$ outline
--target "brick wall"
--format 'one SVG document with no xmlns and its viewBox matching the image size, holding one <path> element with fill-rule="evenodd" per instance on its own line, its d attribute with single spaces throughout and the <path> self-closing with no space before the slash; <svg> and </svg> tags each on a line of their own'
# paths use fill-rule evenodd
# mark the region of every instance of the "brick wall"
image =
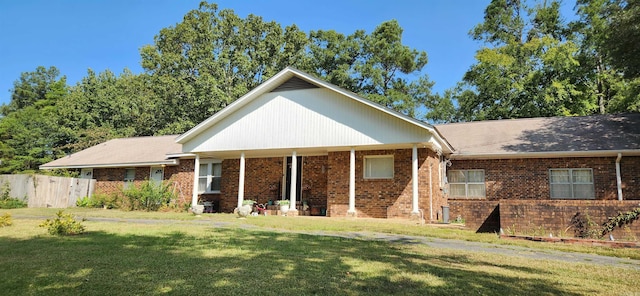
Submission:
<svg viewBox="0 0 640 296">
<path fill-rule="evenodd" d="M 309 157 L 303 157 L 302 185 L 307 185 L 308 190 L 304 190 L 304 186 L 303 187 L 302 199 L 308 201 L 310 206 L 316 206 L 327 209 L 327 186 L 328 156 L 307 156 Z"/>
<path fill-rule="evenodd" d="M 574 236 L 574 229 L 570 221 L 576 213 L 588 214 L 591 220 L 600 226 L 610 217 L 616 216 L 620 212 L 626 212 L 638 207 L 638 201 L 632 200 L 619 201 L 615 200 L 540 200 L 533 202 L 529 200 L 505 200 L 495 201 L 473 200 L 450 200 L 451 219 L 461 216 L 465 221 L 465 226 L 469 229 L 479 232 L 498 232 L 501 227 L 506 233 L 543 235 L 547 236 L 551 233 L 556 236 Z M 618 228 L 612 233 L 617 239 L 635 237 L 634 241 L 640 238 L 640 222 L 637 220 L 625 228 Z"/>
<path fill-rule="evenodd" d="M 626 212 L 638 207 L 638 201 L 596 200 L 554 200 L 540 201 L 533 203 L 526 201 L 506 200 L 500 202 L 500 221 L 503 229 L 521 234 L 524 233 L 534 233 L 547 234 L 552 233 L 556 236 L 574 236 L 574 228 L 570 222 L 573 216 L 577 213 L 588 214 L 590 218 L 594 222 L 599 226 L 606 222 L 609 217 L 617 216 L 618 212 Z M 612 234 L 619 239 L 632 236 L 640 237 L 640 222 L 636 220 L 628 226 L 628 229 L 617 228 Z"/>
<path fill-rule="evenodd" d="M 464 169 L 485 169 L 486 200 L 513 199 L 550 199 L 549 168 L 591 168 L 593 172 L 595 193 L 596 199 L 617 200 L 617 192 L 615 162 L 615 157 L 598 157 L 596 158 L 563 158 L 541 159 L 511 159 L 489 160 L 452 160 L 452 164 L 449 170 Z M 624 199 L 640 199 L 640 161 L 640 157 L 623 157 L 621 164 L 621 171 Z"/>
<path fill-rule="evenodd" d="M 355 206 L 358 217 L 391 218 L 399 217 L 406 218 L 410 216 L 412 209 L 412 149 L 402 149 L 400 150 L 388 150 L 356 151 L 356 195 Z M 347 216 L 349 200 L 349 151 L 344 152 L 330 152 L 328 156 L 328 168 L 329 166 L 327 191 L 328 201 L 328 216 Z M 419 208 L 425 212 L 425 219 L 429 219 L 429 186 L 433 186 L 431 190 L 434 218 L 438 215 L 437 210 L 446 202 L 439 186 L 439 171 L 437 155 L 431 150 L 424 148 L 418 150 L 419 176 Z M 364 179 L 363 174 L 364 155 L 394 155 L 394 179 Z M 428 175 L 431 169 L 431 183 Z"/>
<path fill-rule="evenodd" d="M 450 217 L 450 221 L 455 220 L 458 216 L 465 220 L 465 226 L 469 229 L 479 232 L 498 232 L 501 226 L 499 207 L 500 201 L 472 200 L 449 200 Z"/>
<path fill-rule="evenodd" d="M 177 194 L 179 203 L 190 203 L 192 194 L 193 180 L 194 160 L 186 159 L 182 159 L 177 166 L 165 166 L 163 180 L 170 182 L 172 187 Z M 97 168 L 93 170 L 93 176 L 96 181 L 96 193 L 108 194 L 119 193 L 123 190 L 125 173 L 127 168 Z M 139 185 L 150 178 L 150 166 L 146 167 L 135 167 L 135 175 L 134 184 Z"/>
<path fill-rule="evenodd" d="M 284 175 L 283 167 L 284 157 L 274 157 L 270 158 L 249 158 L 245 160 L 245 182 L 244 193 L 245 199 L 255 200 L 259 203 L 266 203 L 270 200 L 274 201 L 281 199 L 283 173 Z M 308 184 L 309 190 L 304 191 L 301 197 L 297 197 L 297 201 L 300 202 L 305 199 L 309 200 L 311 205 L 315 205 L 326 207 L 327 185 L 327 156 L 304 156 L 302 166 L 302 184 Z M 220 198 L 220 209 L 224 212 L 232 212 L 237 206 L 237 200 L 239 176 L 239 159 L 228 159 L 223 161 L 222 166 L 222 186 Z"/>
</svg>

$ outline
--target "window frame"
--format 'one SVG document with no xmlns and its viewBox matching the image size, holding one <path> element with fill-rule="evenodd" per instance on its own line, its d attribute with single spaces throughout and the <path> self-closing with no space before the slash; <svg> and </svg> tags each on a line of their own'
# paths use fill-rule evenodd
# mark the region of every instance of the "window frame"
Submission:
<svg viewBox="0 0 640 296">
<path fill-rule="evenodd" d="M 549 168 L 548 173 L 549 189 L 550 199 L 555 200 L 596 200 L 595 181 L 592 168 Z M 554 193 L 553 186 L 554 184 L 559 185 L 570 185 L 571 192 L 571 196 L 556 197 L 552 194 Z M 569 171 L 569 182 L 561 183 L 552 183 L 552 171 Z M 581 182 L 573 182 L 573 171 L 590 171 L 591 183 Z M 575 185 L 591 185 L 591 197 L 576 197 L 575 192 Z"/>
<path fill-rule="evenodd" d="M 209 159 L 205 160 L 201 160 L 199 164 L 200 166 L 207 165 L 207 171 L 206 175 L 202 176 L 202 171 L 199 167 L 198 182 L 198 194 L 217 194 L 221 193 L 221 188 L 217 190 L 210 190 L 210 186 L 213 182 L 214 178 L 222 179 L 222 160 L 214 159 Z M 215 175 L 214 165 L 220 165 L 220 175 L 218 176 Z M 203 191 L 200 190 L 200 180 L 205 179 L 205 190 Z"/>
<path fill-rule="evenodd" d="M 395 158 L 393 154 L 388 154 L 384 155 L 365 155 L 363 158 L 363 179 L 368 180 L 390 180 L 394 179 L 395 175 Z M 367 160 L 372 159 L 382 159 L 384 158 L 391 159 L 391 175 L 389 176 L 377 177 L 379 176 L 370 176 L 370 171 L 368 176 L 367 172 L 368 174 Z"/>
<path fill-rule="evenodd" d="M 486 199 L 486 173 L 484 169 L 458 169 L 454 170 L 447 170 L 447 180 L 449 187 L 448 193 L 450 198 L 467 199 Z M 484 196 L 469 196 L 469 185 L 482 185 L 484 189 Z M 472 171 L 477 172 L 482 172 L 482 182 L 468 182 L 468 172 Z M 464 183 L 465 189 L 465 196 L 455 195 L 452 194 L 451 185 L 460 185 Z M 450 174 L 461 171 L 464 172 L 465 178 L 464 182 L 451 182 Z"/>
<path fill-rule="evenodd" d="M 124 188 L 127 188 L 133 184 L 135 180 L 136 168 L 125 168 L 124 179 Z M 131 179 L 130 180 L 127 176 L 127 172 L 129 171 L 133 171 L 133 178 Z"/>
</svg>

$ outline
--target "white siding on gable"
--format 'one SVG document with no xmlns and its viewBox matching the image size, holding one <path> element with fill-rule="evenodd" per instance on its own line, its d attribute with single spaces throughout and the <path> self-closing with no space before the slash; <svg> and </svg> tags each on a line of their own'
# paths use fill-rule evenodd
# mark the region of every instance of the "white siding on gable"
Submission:
<svg viewBox="0 0 640 296">
<path fill-rule="evenodd" d="M 183 145 L 183 152 L 232 151 L 270 149 L 329 147 L 344 147 L 389 144 L 420 143 L 429 141 L 432 135 L 425 129 L 366 105 L 328 89 L 319 88 L 268 93 L 262 95 L 218 122 Z"/>
</svg>

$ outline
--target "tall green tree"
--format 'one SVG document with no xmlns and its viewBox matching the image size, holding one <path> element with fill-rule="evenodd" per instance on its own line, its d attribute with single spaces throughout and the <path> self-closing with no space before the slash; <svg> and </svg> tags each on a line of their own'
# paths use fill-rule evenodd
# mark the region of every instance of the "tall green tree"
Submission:
<svg viewBox="0 0 640 296">
<path fill-rule="evenodd" d="M 157 115 L 166 125 L 159 130 L 161 134 L 183 132 L 207 118 L 267 79 L 287 65 L 296 65 L 302 63 L 305 57 L 306 35 L 295 26 L 290 26 L 285 28 L 274 22 L 266 22 L 261 17 L 250 15 L 245 19 L 240 18 L 231 10 L 218 10 L 217 5 L 203 2 L 198 9 L 187 13 L 182 22 L 173 27 L 163 29 L 155 38 L 155 44 L 143 47 L 141 51 L 143 66 L 150 78 L 154 92 L 159 99 L 157 103 Z"/>
<path fill-rule="evenodd" d="M 67 97 L 68 91 L 65 77 L 59 77 L 59 72 L 53 67 L 47 69 L 39 66 L 34 72 L 26 72 L 21 74 L 20 79 L 15 82 L 11 102 L 4 108 L 5 116 L 0 119 L 0 173 L 8 173 L 31 172 L 38 170 L 39 166 L 65 154 L 63 147 L 72 139 L 72 131 L 59 124 L 59 118 L 57 114 L 56 105 Z"/>
<path fill-rule="evenodd" d="M 635 76 L 633 63 L 638 63 L 637 50 L 633 45 L 640 41 L 638 37 L 637 23 L 629 23 L 634 17 L 638 18 L 637 4 L 616 0 L 578 0 L 576 8 L 579 19 L 571 24 L 573 31 L 578 37 L 580 41 L 580 52 L 578 58 L 580 62 L 580 69 L 586 82 L 584 91 L 597 98 L 599 113 L 640 111 L 640 80 Z"/>
<path fill-rule="evenodd" d="M 485 10 L 484 22 L 473 28 L 470 33 L 473 39 L 485 42 L 486 46 L 480 49 L 476 55 L 477 62 L 465 74 L 460 92 L 457 96 L 462 120 L 475 120 L 562 115 L 580 115 L 592 113 L 595 107 L 592 99 L 581 92 L 579 86 L 579 75 L 574 75 L 579 64 L 576 58 L 578 46 L 571 38 L 567 27 L 562 21 L 559 11 L 559 1 L 550 1 L 531 7 L 521 0 L 493 0 Z"/>
<path fill-rule="evenodd" d="M 410 48 L 402 43 L 402 36 L 403 30 L 397 21 L 393 20 L 381 23 L 369 34 L 362 30 L 358 30 L 348 36 L 334 31 L 314 31 L 310 32 L 308 67 L 306 70 L 317 75 L 325 80 L 359 94 L 370 100 L 410 116 L 416 116 L 417 109 L 424 106 L 426 101 L 432 96 L 431 91 L 433 83 L 422 71 L 428 60 L 426 52 Z"/>
<path fill-rule="evenodd" d="M 162 125 L 155 119 L 155 100 L 146 75 L 136 75 L 126 68 L 119 76 L 107 69 L 97 74 L 89 69 L 86 76 L 71 89 L 68 98 L 57 105 L 57 111 L 60 117 L 61 125 L 71 129 L 75 132 L 74 140 L 66 147 L 74 152 L 116 137 L 123 137 L 153 135 L 157 127 Z"/>
<path fill-rule="evenodd" d="M 60 78 L 60 73 L 58 69 L 52 66 L 48 68 L 39 65 L 34 71 L 21 73 L 19 79 L 14 82 L 14 84 L 11 95 L 10 104 L 1 106 L 0 111 L 5 116 L 12 112 L 32 105 L 39 101 L 46 100 L 46 96 L 50 91 L 55 82 L 66 79 L 64 77 Z"/>
</svg>

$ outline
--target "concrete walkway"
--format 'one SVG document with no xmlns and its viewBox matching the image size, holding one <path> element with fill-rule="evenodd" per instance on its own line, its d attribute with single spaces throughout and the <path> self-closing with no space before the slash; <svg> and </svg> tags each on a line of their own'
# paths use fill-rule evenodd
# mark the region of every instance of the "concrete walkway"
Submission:
<svg viewBox="0 0 640 296">
<path fill-rule="evenodd" d="M 538 260 L 549 260 L 576 263 L 584 263 L 640 270 L 640 260 L 605 256 L 600 255 L 530 248 L 515 246 L 447 239 L 372 232 L 331 232 L 317 231 L 307 232 L 258 227 L 253 225 L 242 225 L 246 229 L 264 230 L 283 233 L 291 233 L 308 235 L 325 236 L 374 241 L 382 241 L 401 244 L 419 244 L 428 246 L 432 248 L 491 253 L 506 256 L 515 256 Z M 215 227 L 225 227 L 238 226 L 234 223 L 218 222 L 207 220 L 193 220 L 189 221 L 164 219 L 134 219 L 112 218 L 86 217 L 87 221 L 123 223 L 154 224 L 188 224 L 207 225 Z M 45 219 L 50 217 L 41 217 L 14 215 L 15 219 Z"/>
</svg>

